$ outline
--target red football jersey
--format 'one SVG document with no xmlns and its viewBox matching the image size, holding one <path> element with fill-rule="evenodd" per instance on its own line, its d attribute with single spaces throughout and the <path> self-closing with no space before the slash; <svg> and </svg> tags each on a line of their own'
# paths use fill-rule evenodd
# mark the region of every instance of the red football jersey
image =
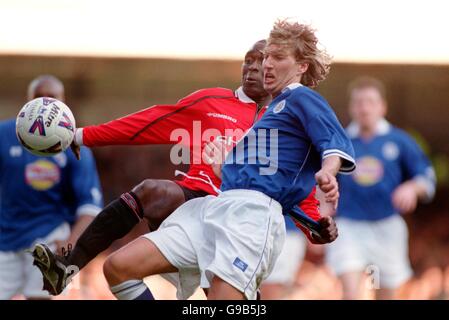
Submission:
<svg viewBox="0 0 449 320">
<path fill-rule="evenodd" d="M 216 195 L 222 181 L 213 172 L 211 166 L 202 161 L 201 157 L 204 145 L 219 136 L 235 142 L 241 139 L 246 132 L 262 115 L 267 108 L 259 109 L 256 103 L 245 94 L 241 87 L 235 91 L 222 88 L 212 88 L 199 90 L 180 100 L 175 105 L 156 105 L 110 122 L 104 124 L 84 127 L 82 134 L 83 144 L 89 147 L 112 145 L 180 144 L 188 147 L 190 154 L 189 158 L 190 166 L 188 171 L 181 179 L 176 181 L 180 185 L 193 190 L 200 190 Z M 314 199 L 314 189 L 310 196 L 301 205 L 301 209 L 308 215 L 314 219 L 319 219 L 318 202 Z"/>
<path fill-rule="evenodd" d="M 258 118 L 258 106 L 241 91 L 234 92 L 228 89 L 218 88 L 198 90 L 179 101 L 174 105 L 156 105 L 110 122 L 95 126 L 90 126 L 83 128 L 83 144 L 89 147 L 108 145 L 174 144 L 181 144 L 189 148 L 190 156 L 186 162 L 190 161 L 190 167 L 187 173 L 188 177 L 181 179 L 178 183 L 192 190 L 201 190 L 212 194 L 216 194 L 215 188 L 219 188 L 221 180 L 215 176 L 210 166 L 202 161 L 201 157 L 204 145 L 217 136 L 227 136 L 231 139 L 239 140 L 254 123 Z"/>
</svg>

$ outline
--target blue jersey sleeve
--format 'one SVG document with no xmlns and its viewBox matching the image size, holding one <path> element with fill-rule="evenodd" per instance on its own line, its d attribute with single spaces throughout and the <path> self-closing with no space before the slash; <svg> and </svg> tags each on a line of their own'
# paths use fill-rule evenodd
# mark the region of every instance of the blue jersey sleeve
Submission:
<svg viewBox="0 0 449 320">
<path fill-rule="evenodd" d="M 9 135 L 8 129 L 8 125 L 11 120 L 2 120 L 4 121 L 0 121 L 0 175 L 3 170 L 1 170 L 3 165 L 3 157 L 6 153 L 6 150 L 3 149 L 6 148 L 6 140 Z M 15 129 L 15 124 L 14 126 L 14 131 Z"/>
<path fill-rule="evenodd" d="M 0 177 L 1 177 L 3 164 L 3 150 L 1 150 L 1 149 L 5 144 L 3 140 L 5 135 L 4 130 L 4 121 L 0 121 Z"/>
<path fill-rule="evenodd" d="M 414 179 L 422 183 L 426 186 L 428 199 L 431 199 L 435 192 L 435 188 L 436 180 L 434 170 L 430 161 L 419 146 L 414 139 L 404 132 L 402 132 L 401 137 L 401 152 L 400 150 L 401 157 L 400 159 L 403 170 L 403 175 L 405 180 Z"/>
<path fill-rule="evenodd" d="M 340 169 L 340 173 L 350 173 L 355 170 L 354 150 L 351 142 L 332 109 L 324 99 L 316 93 L 310 90 L 310 91 L 303 92 L 294 99 L 295 109 L 294 111 L 315 148 L 320 154 L 323 159 L 330 156 L 335 155 L 339 156 L 343 161 L 342 165 Z"/>
<path fill-rule="evenodd" d="M 103 206 L 103 199 L 98 174 L 97 172 L 94 158 L 90 149 L 83 147 L 81 149 L 81 160 L 74 160 L 72 167 L 71 179 L 72 189 L 74 193 L 76 210 L 77 215 L 84 214 L 91 215 L 95 215 L 100 211 Z"/>
</svg>

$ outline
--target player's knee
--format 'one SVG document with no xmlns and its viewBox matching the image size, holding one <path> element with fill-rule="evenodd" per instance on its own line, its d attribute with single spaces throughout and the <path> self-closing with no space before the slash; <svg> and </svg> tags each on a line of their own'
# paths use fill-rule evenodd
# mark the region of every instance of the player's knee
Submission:
<svg viewBox="0 0 449 320">
<path fill-rule="evenodd" d="M 125 261 L 121 260 L 119 254 L 113 254 L 107 258 L 103 265 L 103 272 L 105 277 L 107 281 L 110 285 L 115 285 L 124 281 L 128 280 L 129 275 L 128 273 L 129 269 Z"/>
<path fill-rule="evenodd" d="M 160 182 L 161 181 L 150 179 L 145 179 L 132 190 L 137 196 L 139 199 L 143 207 L 154 199 L 160 195 L 164 188 Z"/>
<path fill-rule="evenodd" d="M 171 200 L 170 197 L 167 197 L 167 184 L 160 180 L 146 179 L 133 190 L 139 198 L 143 209 L 144 216 L 147 220 L 151 229 L 153 230 L 159 226 L 161 222 L 165 219 L 166 211 L 165 209 L 170 207 Z"/>
</svg>

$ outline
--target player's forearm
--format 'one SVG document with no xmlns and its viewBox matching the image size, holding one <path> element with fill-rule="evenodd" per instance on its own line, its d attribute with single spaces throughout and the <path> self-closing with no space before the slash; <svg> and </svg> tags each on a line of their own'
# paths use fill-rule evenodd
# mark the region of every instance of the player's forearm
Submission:
<svg viewBox="0 0 449 320">
<path fill-rule="evenodd" d="M 134 145 L 157 144 L 169 144 L 178 143 L 171 136 L 172 132 L 178 128 L 182 128 L 185 124 L 180 117 L 165 117 L 176 106 L 154 106 L 103 124 L 84 127 L 77 130 L 75 137 L 75 143 L 79 145 L 84 145 L 89 147 L 115 145 Z"/>
<path fill-rule="evenodd" d="M 322 163 L 322 167 L 321 170 L 329 173 L 335 176 L 337 175 L 340 169 L 342 164 L 342 160 L 339 156 L 335 155 L 331 155 L 323 159 Z"/>
<path fill-rule="evenodd" d="M 114 145 L 131 145 L 154 144 L 156 142 L 150 139 L 146 140 L 141 137 L 138 140 L 134 137 L 137 130 L 133 130 L 131 126 L 127 125 L 117 125 L 117 123 L 113 122 L 95 126 L 90 126 L 77 129 L 75 137 L 75 143 L 78 145 L 84 145 L 90 147 L 94 147 Z"/>
<path fill-rule="evenodd" d="M 325 195 L 323 191 L 319 188 L 317 188 L 316 194 L 316 198 L 319 202 L 320 203 L 319 207 L 319 211 L 322 217 L 323 216 L 331 216 L 335 215 L 336 211 L 334 207 L 331 203 L 326 202 Z"/>
<path fill-rule="evenodd" d="M 75 143 L 80 146 L 84 145 L 89 147 L 93 147 L 115 145 L 126 145 L 133 144 L 129 137 L 133 136 L 125 129 L 120 129 L 112 125 L 106 124 L 95 126 L 90 126 L 82 128 L 78 128 L 76 132 L 75 139 Z"/>
</svg>

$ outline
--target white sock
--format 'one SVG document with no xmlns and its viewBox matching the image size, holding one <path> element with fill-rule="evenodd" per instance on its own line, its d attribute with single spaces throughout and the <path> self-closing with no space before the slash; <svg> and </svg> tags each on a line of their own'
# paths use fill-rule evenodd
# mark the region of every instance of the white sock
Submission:
<svg viewBox="0 0 449 320">
<path fill-rule="evenodd" d="M 142 280 L 129 280 L 114 286 L 109 287 L 111 291 L 118 300 L 133 300 L 140 296 L 146 289 L 147 291 L 147 287 Z"/>
</svg>

